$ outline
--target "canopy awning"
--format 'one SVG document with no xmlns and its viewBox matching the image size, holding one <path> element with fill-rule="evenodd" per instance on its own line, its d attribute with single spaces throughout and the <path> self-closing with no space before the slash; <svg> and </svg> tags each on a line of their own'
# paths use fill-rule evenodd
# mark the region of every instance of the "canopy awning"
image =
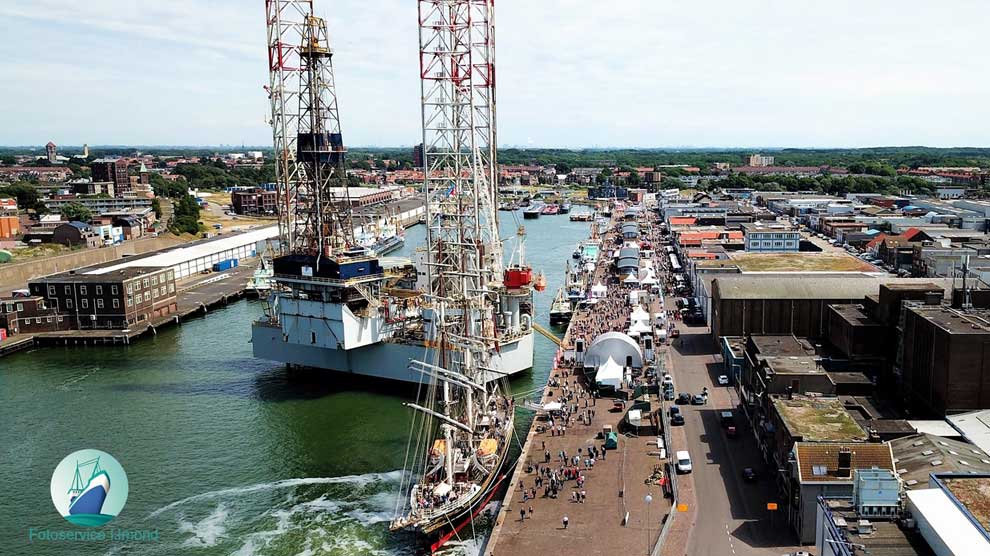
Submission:
<svg viewBox="0 0 990 556">
<path fill-rule="evenodd" d="M 639 279 L 637 278 L 635 274 L 631 273 L 622 281 L 625 283 L 639 283 Z"/>
<path fill-rule="evenodd" d="M 544 404 L 542 408 L 545 411 L 560 411 L 563 407 L 560 402 L 549 402 Z"/>
<path fill-rule="evenodd" d="M 612 358 L 608 358 L 606 362 L 598 368 L 595 378 L 596 383 L 603 386 L 611 386 L 618 389 L 621 385 L 623 370 L 622 366 L 615 362 Z"/>
</svg>

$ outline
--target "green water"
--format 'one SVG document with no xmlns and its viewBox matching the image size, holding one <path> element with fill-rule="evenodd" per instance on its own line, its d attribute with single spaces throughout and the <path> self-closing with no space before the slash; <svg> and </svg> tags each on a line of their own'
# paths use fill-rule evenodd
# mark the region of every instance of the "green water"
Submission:
<svg viewBox="0 0 990 556">
<path fill-rule="evenodd" d="M 4 484 L 0 513 L 0 554 L 39 554 L 350 555 L 410 553 L 409 539 L 386 531 L 396 503 L 410 416 L 401 391 L 374 392 L 354 386 L 339 386 L 332 373 L 289 372 L 275 363 L 252 358 L 249 325 L 263 310 L 260 302 L 242 301 L 125 347 L 51 348 L 0 358 L 0 479 Z M 65 455 L 83 448 L 101 449 L 116 457 L 128 473 L 129 497 L 121 514 L 103 528 L 159 530 L 159 541 L 37 541 L 28 545 L 28 529 L 77 530 L 57 513 L 51 501 L 50 482 L 54 468 Z M 548 289 L 536 297 L 537 321 L 546 324 L 549 306 L 576 243 L 587 236 L 589 224 L 568 222 L 566 215 L 528 220 L 527 261 L 547 275 Z M 514 391 L 526 391 L 545 381 L 555 346 L 538 335 L 535 368 L 512 381 Z M 424 229 L 420 225 L 407 232 L 406 256 L 423 239 Z M 516 223 L 502 212 L 504 236 L 513 234 Z"/>
</svg>

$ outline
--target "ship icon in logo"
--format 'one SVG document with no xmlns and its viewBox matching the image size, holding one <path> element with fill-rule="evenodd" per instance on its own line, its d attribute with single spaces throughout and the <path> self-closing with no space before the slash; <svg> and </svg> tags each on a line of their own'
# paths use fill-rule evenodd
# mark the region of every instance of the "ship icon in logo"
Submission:
<svg viewBox="0 0 990 556">
<path fill-rule="evenodd" d="M 93 527 L 104 525 L 115 517 L 122 509 L 127 496 L 127 482 L 126 475 L 119 463 L 113 456 L 97 450 L 81 450 L 66 457 L 57 467 L 52 479 L 52 497 L 56 507 L 66 520 L 78 526 Z"/>
</svg>

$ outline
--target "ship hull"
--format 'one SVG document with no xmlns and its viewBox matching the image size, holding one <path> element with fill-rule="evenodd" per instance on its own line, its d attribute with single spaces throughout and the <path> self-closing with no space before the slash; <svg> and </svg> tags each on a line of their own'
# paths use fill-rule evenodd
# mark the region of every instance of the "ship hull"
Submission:
<svg viewBox="0 0 990 556">
<path fill-rule="evenodd" d="M 392 342 L 381 342 L 348 350 L 344 350 L 284 341 L 281 330 L 261 323 L 255 323 L 252 328 L 252 349 L 255 357 L 297 366 L 302 366 L 373 378 L 412 383 L 427 382 L 423 375 L 410 369 L 409 362 L 414 359 L 430 361 L 434 351 L 419 344 Z M 533 365 L 534 335 L 530 333 L 516 341 L 501 345 L 498 353 L 493 355 L 493 366 L 510 376 L 530 369 Z"/>
<path fill-rule="evenodd" d="M 558 312 L 552 311 L 549 318 L 550 324 L 555 326 L 567 324 L 571 320 L 572 314 L 571 312 Z"/>
</svg>

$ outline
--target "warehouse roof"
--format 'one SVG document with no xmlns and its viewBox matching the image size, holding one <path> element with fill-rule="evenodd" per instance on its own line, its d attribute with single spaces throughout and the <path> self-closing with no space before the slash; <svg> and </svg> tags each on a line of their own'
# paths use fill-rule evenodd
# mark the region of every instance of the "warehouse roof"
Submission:
<svg viewBox="0 0 990 556">
<path fill-rule="evenodd" d="M 189 244 L 147 257 L 130 258 L 118 264 L 98 267 L 82 271 L 86 274 L 101 274 L 121 269 L 135 266 L 152 267 L 172 267 L 183 263 L 245 245 L 273 238 L 278 235 L 278 226 L 269 226 L 242 233 L 226 235 L 218 239 L 196 242 Z"/>
<path fill-rule="evenodd" d="M 897 278 L 886 274 L 874 275 L 863 273 L 840 274 L 839 273 L 752 273 L 718 276 L 713 283 L 713 296 L 717 289 L 720 299 L 818 299 L 841 300 L 860 300 L 869 295 L 877 295 L 881 284 L 949 283 L 952 281 L 929 278 Z"/>
<path fill-rule="evenodd" d="M 928 488 L 928 481 L 930 473 L 990 473 L 990 456 L 972 444 L 928 434 L 916 434 L 892 440 L 890 444 L 894 455 L 897 472 L 904 483 L 906 489 Z"/>
</svg>

